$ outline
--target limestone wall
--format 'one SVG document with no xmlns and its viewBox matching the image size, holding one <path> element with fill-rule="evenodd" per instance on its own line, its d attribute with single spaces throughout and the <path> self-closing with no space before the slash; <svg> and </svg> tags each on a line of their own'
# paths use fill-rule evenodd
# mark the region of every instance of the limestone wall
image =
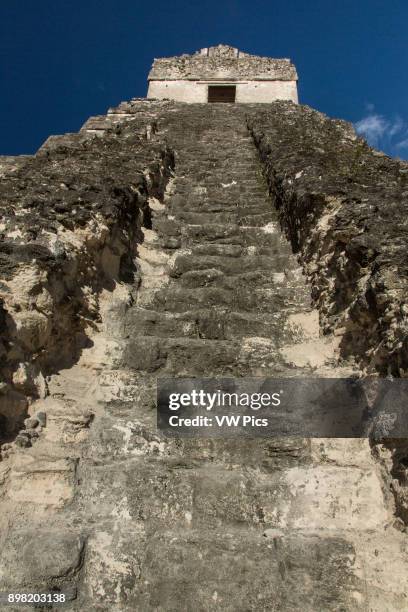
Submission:
<svg viewBox="0 0 408 612">
<path fill-rule="evenodd" d="M 236 85 L 236 103 L 269 103 L 279 99 L 284 100 L 290 100 L 296 103 L 298 102 L 297 88 L 296 81 L 275 80 L 277 81 L 248 81 L 236 83 L 234 82 L 225 82 L 225 84 L 232 85 Z M 177 79 L 179 80 L 154 80 L 150 81 L 147 96 L 150 99 L 170 99 L 175 101 L 191 103 L 207 103 L 208 89 L 209 82 L 185 80 Z M 212 84 L 221 84 L 219 81 Z"/>
<path fill-rule="evenodd" d="M 251 82 L 239 84 L 237 87 L 237 93 L 236 102 L 247 103 L 265 103 L 272 102 L 276 100 L 290 100 L 296 103 L 298 102 L 297 88 L 296 81 L 249 81 Z"/>
<path fill-rule="evenodd" d="M 155 59 L 149 77 L 148 98 L 165 99 L 190 103 L 206 103 L 208 83 L 236 85 L 236 102 L 247 103 L 251 102 L 262 103 L 270 102 L 280 99 L 297 102 L 297 74 L 295 66 L 287 59 L 278 59 L 266 57 L 260 57 L 244 53 L 233 47 L 226 45 L 220 45 L 213 47 L 205 48 L 191 55 L 186 54 L 175 57 Z"/>
<path fill-rule="evenodd" d="M 203 103 L 207 102 L 207 89 L 208 85 L 194 81 L 178 80 L 165 81 L 162 80 L 158 81 L 150 81 L 147 96 L 150 99 L 170 99 L 175 101 L 193 103 Z"/>
</svg>

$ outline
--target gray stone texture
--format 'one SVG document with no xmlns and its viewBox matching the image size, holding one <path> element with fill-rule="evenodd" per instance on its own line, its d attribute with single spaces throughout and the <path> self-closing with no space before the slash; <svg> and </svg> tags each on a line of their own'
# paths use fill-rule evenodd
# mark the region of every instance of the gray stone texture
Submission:
<svg viewBox="0 0 408 612">
<path fill-rule="evenodd" d="M 390 441 L 371 450 L 366 440 L 244 439 L 165 439 L 155 428 L 155 387 L 158 376 L 344 376 L 370 372 L 405 374 L 405 352 L 395 339 L 403 333 L 405 292 L 403 222 L 408 166 L 371 150 L 348 126 L 305 107 L 279 102 L 269 105 L 194 105 L 134 100 L 89 121 L 78 134 L 49 139 L 38 154 L 0 182 L 3 233 L 0 325 L 3 343 L 0 411 L 8 424 L 12 417 L 1 402 L 7 393 L 25 404 L 14 424 L 17 432 L 28 414 L 39 421 L 40 434 L 27 449 L 10 443 L 11 427 L 0 465 L 0 590 L 60 588 L 71 594 L 66 610 L 163 611 L 390 611 L 407 609 L 406 442 Z M 44 309 L 51 326 L 48 333 L 37 334 Z M 14 279 L 27 281 L 28 293 L 18 293 Z M 83 340 L 66 346 L 75 331 Z M 37 402 L 29 406 L 33 387 L 37 390 Z M 371 357 L 370 348 L 377 347 L 378 360 Z M 325 335 L 319 334 L 318 310 Z M 399 317 L 387 317 L 390 307 Z"/>
<path fill-rule="evenodd" d="M 266 57 L 261 57 L 249 54 L 227 45 L 219 45 L 215 47 L 205 48 L 191 55 L 185 54 L 173 57 L 155 59 L 151 70 L 148 76 L 149 80 L 178 80 L 215 79 L 219 73 L 233 80 L 247 79 L 256 80 L 285 80 L 290 81 L 297 80 L 297 74 L 295 66 L 287 59 L 277 59 Z"/>
</svg>

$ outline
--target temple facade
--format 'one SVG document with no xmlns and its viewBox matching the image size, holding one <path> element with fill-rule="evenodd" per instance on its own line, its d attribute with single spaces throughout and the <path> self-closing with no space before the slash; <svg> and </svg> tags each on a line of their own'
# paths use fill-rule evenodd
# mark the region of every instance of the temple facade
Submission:
<svg viewBox="0 0 408 612">
<path fill-rule="evenodd" d="M 204 48 L 191 55 L 184 54 L 176 57 L 155 59 L 148 78 L 149 82 L 147 97 L 151 99 L 168 99 L 190 103 L 269 103 L 278 99 L 298 102 L 296 69 L 289 59 L 277 59 L 252 55 L 225 44 L 212 47 Z"/>
</svg>

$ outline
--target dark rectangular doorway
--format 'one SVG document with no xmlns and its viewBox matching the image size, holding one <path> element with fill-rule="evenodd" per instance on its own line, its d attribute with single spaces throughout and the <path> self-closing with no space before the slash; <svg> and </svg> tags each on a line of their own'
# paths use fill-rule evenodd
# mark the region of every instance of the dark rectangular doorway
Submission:
<svg viewBox="0 0 408 612">
<path fill-rule="evenodd" d="M 217 86 L 208 86 L 208 103 L 234 103 L 236 95 L 236 86 L 222 86 L 215 85 Z"/>
</svg>

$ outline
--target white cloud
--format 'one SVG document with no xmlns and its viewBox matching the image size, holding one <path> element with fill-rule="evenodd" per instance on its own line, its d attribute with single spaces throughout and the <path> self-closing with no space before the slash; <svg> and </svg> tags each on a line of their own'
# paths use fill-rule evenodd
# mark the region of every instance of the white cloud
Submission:
<svg viewBox="0 0 408 612">
<path fill-rule="evenodd" d="M 354 127 L 359 135 L 365 137 L 368 143 L 372 146 L 380 149 L 393 156 L 398 155 L 401 149 L 408 148 L 408 123 L 398 116 L 392 118 L 388 118 L 381 114 L 375 112 L 374 105 L 368 103 L 366 106 L 368 114 L 359 121 L 355 123 Z"/>
<path fill-rule="evenodd" d="M 403 132 L 406 128 L 404 122 L 400 117 L 396 117 L 393 123 L 390 124 L 389 134 L 390 138 L 397 134 Z"/>
<path fill-rule="evenodd" d="M 365 136 L 369 143 L 376 145 L 379 141 L 389 129 L 389 125 L 386 119 L 380 115 L 373 114 L 365 117 L 356 123 L 355 126 L 356 132 L 360 135 Z"/>
</svg>

